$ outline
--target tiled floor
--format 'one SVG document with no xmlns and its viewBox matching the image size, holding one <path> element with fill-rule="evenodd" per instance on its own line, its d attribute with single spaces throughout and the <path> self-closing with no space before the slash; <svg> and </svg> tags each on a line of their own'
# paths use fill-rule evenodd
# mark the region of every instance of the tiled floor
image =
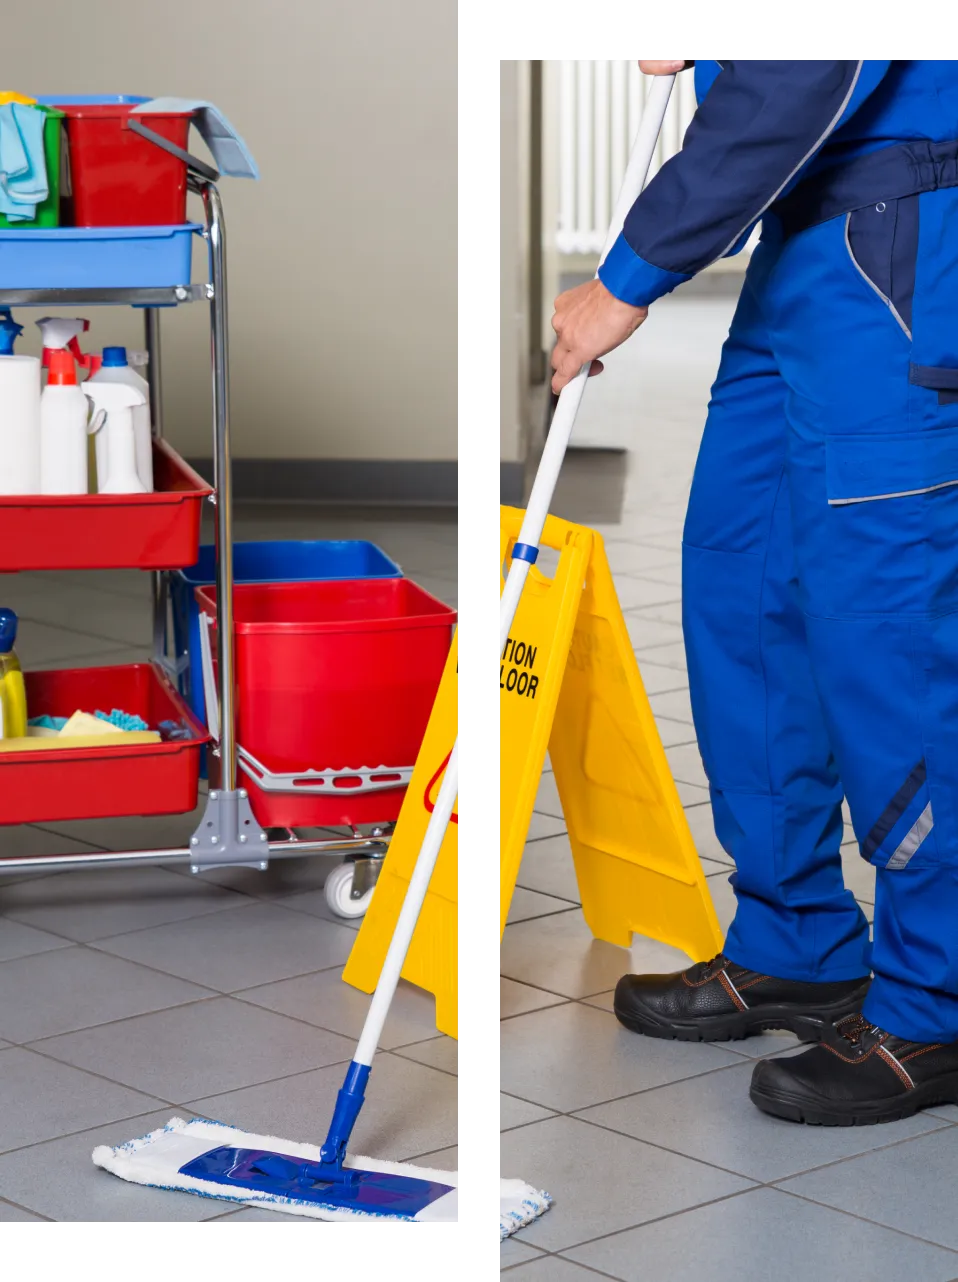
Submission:
<svg viewBox="0 0 958 1282">
<path fill-rule="evenodd" d="M 298 1139 L 321 1139 L 369 998 L 340 982 L 356 927 L 329 917 L 320 888 L 334 861 L 323 857 L 275 864 L 265 873 L 231 869 L 195 878 L 181 867 L 80 871 L 0 880 L 0 1220 L 204 1221 L 299 1220 L 258 1210 L 226 1210 L 216 1201 L 129 1186 L 91 1166 L 92 1147 L 141 1135 L 175 1114 L 213 1117 L 253 1130 Z M 403 984 L 386 1030 L 367 1105 L 356 1131 L 356 1150 L 399 1160 L 426 1158 L 431 1166 L 455 1167 L 456 1129 L 455 1043 L 436 1034 L 432 999 Z M 129 662 L 150 657 L 151 621 L 147 577 L 132 571 L 99 574 L 0 576 L 0 601 L 21 613 L 20 653 L 25 666 L 46 668 Z M 375 540 L 418 582 L 450 604 L 456 602 L 456 538 L 454 520 L 444 512 L 248 507 L 237 511 L 236 538 L 360 537 Z M 155 820 L 111 820 L 0 829 L 0 852 L 8 856 L 182 844 L 195 829 L 198 814 Z"/>
<path fill-rule="evenodd" d="M 593 939 L 583 920 L 554 780 L 544 775 L 502 950 L 502 1170 L 552 1191 L 556 1204 L 544 1217 L 503 1245 L 502 1266 L 516 1282 L 574 1282 L 596 1277 L 677 1282 L 755 1282 L 903 1276 L 934 1282 L 958 1279 L 958 1230 L 953 1212 L 954 1171 L 958 1166 L 958 1108 L 942 1108 L 890 1126 L 845 1129 L 803 1128 L 759 1114 L 746 1095 L 755 1058 L 797 1045 L 786 1033 L 713 1046 L 638 1038 L 620 1027 L 611 1013 L 611 989 L 624 971 L 672 970 L 688 964 L 684 954 L 636 936 L 631 952 Z M 622 458 L 626 484 L 608 490 L 614 509 L 602 511 L 594 484 L 586 496 L 589 516 L 581 514 L 577 461 L 571 459 L 557 512 L 595 525 L 603 533 L 636 654 L 721 920 L 727 925 L 733 909 L 728 860 L 714 836 L 690 711 L 681 632 L 679 561 L 682 517 L 707 398 L 731 302 L 674 298 L 657 304 L 647 325 L 627 348 L 606 359 L 608 372 L 590 386 L 582 414 L 629 415 L 634 425 L 633 450 Z M 850 843 L 844 847 L 847 880 L 870 917 L 875 875 Z"/>
</svg>

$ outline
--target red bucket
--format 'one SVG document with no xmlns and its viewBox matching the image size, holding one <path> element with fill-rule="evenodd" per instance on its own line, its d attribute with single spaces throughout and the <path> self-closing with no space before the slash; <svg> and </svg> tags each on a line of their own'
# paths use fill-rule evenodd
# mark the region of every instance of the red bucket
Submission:
<svg viewBox="0 0 958 1282">
<path fill-rule="evenodd" d="M 186 222 L 187 171 L 185 162 L 129 128 L 129 117 L 136 104 L 66 104 L 59 108 L 66 116 L 73 209 L 72 223 L 78 227 L 174 225 Z M 192 113 L 181 113 L 137 113 L 137 121 L 185 151 Z"/>
<path fill-rule="evenodd" d="M 265 827 L 307 828 L 316 826 L 383 822 L 397 818 L 406 787 L 394 771 L 415 764 L 448 653 L 456 612 L 407 579 L 234 584 L 234 612 L 238 744 L 268 773 L 261 775 L 240 755 L 241 774 L 258 821 Z M 200 610 L 209 617 L 215 614 L 216 588 L 196 588 Z M 210 784 L 215 787 L 217 758 L 210 760 Z M 364 767 L 378 773 L 365 781 L 358 772 Z"/>
</svg>

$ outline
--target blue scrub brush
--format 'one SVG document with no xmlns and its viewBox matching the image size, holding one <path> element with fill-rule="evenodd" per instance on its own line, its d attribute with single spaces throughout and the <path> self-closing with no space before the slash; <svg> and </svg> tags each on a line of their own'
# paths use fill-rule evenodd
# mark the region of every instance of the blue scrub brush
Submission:
<svg viewBox="0 0 958 1282">
<path fill-rule="evenodd" d="M 143 731 L 150 730 L 147 722 L 135 714 L 130 714 L 118 709 L 113 709 L 108 715 L 99 709 L 95 713 L 96 717 L 113 725 L 123 731 Z"/>
</svg>

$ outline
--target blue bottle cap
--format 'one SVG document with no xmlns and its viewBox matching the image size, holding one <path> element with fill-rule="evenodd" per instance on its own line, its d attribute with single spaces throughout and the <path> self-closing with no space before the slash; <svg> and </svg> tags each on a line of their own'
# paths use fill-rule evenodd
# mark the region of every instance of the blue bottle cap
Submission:
<svg viewBox="0 0 958 1282">
<path fill-rule="evenodd" d="M 0 355 L 10 355 L 14 353 L 14 341 L 22 333 L 23 327 L 14 321 L 9 308 L 0 308 Z"/>
<path fill-rule="evenodd" d="M 127 352 L 125 346 L 108 346 L 103 348 L 102 357 L 102 367 L 120 367 L 128 365 Z"/>
<path fill-rule="evenodd" d="M 10 653 L 15 645 L 18 625 L 18 617 L 14 611 L 7 608 L 0 608 L 0 654 Z"/>
</svg>

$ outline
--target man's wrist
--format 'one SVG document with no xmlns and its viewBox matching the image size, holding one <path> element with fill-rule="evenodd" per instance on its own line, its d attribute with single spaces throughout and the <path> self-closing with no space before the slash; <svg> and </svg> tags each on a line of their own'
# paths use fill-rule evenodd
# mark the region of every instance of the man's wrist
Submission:
<svg viewBox="0 0 958 1282">
<path fill-rule="evenodd" d="M 624 235 L 620 234 L 600 268 L 598 274 L 600 281 L 610 293 L 621 301 L 636 307 L 646 307 L 659 298 L 690 278 L 690 275 L 672 272 L 649 263 L 638 256 L 625 239 Z"/>
</svg>

